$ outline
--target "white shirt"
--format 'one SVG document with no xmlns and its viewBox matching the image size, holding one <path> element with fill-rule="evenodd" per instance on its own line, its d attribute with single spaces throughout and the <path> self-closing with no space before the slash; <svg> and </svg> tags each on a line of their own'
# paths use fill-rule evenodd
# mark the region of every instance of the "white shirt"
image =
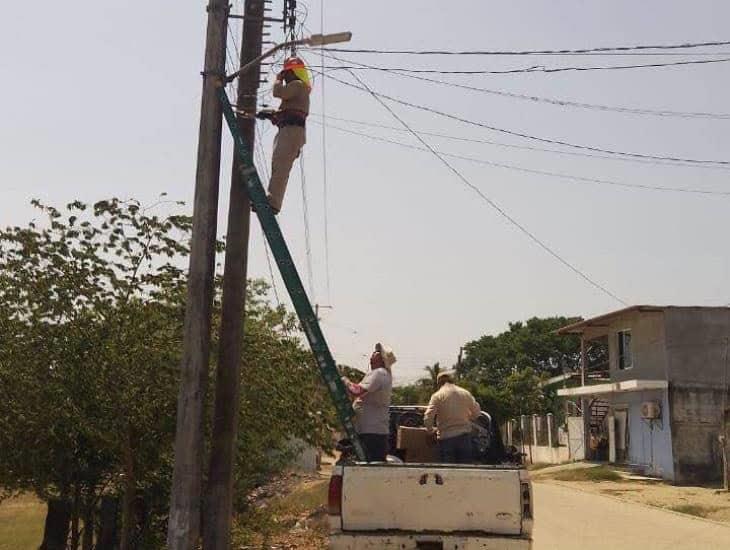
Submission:
<svg viewBox="0 0 730 550">
<path fill-rule="evenodd" d="M 369 434 L 389 434 L 390 430 L 389 421 L 389 407 L 391 402 L 392 388 L 392 374 L 384 368 L 377 368 L 369 372 L 358 385 L 367 392 L 361 397 L 357 398 L 353 404 L 356 414 L 354 421 L 358 433 Z"/>
<path fill-rule="evenodd" d="M 438 436 L 440 440 L 447 439 L 472 432 L 471 421 L 480 414 L 480 406 L 468 390 L 451 383 L 445 383 L 439 390 L 432 395 L 430 402 L 424 414 L 424 424 L 427 429 L 432 429 L 435 421 L 438 429 Z"/>
</svg>

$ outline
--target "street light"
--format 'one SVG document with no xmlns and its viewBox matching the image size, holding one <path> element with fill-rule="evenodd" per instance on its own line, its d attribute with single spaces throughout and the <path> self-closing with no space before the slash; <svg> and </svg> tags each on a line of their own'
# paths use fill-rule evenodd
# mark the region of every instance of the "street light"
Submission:
<svg viewBox="0 0 730 550">
<path fill-rule="evenodd" d="M 276 45 L 242 67 L 237 71 L 229 75 L 224 78 L 224 83 L 229 83 L 252 67 L 258 64 L 264 59 L 285 48 L 295 46 L 314 46 L 314 47 L 350 41 L 352 36 L 352 32 L 339 32 L 341 33 L 321 34 L 314 34 L 309 37 L 283 43 Z"/>
</svg>

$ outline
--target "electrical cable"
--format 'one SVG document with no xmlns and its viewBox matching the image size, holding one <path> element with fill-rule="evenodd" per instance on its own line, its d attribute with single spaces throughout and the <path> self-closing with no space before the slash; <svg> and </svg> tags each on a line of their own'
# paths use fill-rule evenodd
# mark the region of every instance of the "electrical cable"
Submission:
<svg viewBox="0 0 730 550">
<path fill-rule="evenodd" d="M 641 190 L 721 196 L 730 196 L 730 191 L 717 191 L 689 188 L 679 188 L 628 183 L 611 180 L 585 177 L 562 173 L 528 168 L 515 165 L 493 162 L 478 158 L 444 152 L 436 149 L 438 153 L 446 157 L 462 160 L 494 167 L 533 174 L 577 181 L 591 184 L 608 185 Z M 363 137 L 375 141 L 395 145 L 417 151 L 428 152 L 431 150 L 413 145 L 340 127 L 332 124 L 331 128 L 341 132 Z M 420 135 L 429 135 L 417 130 L 412 130 Z M 317 121 L 312 121 L 316 124 L 322 124 Z"/>
<path fill-rule="evenodd" d="M 592 286 L 625 306 L 627 303 L 605 287 L 593 279 L 584 272 L 564 258 L 513 217 L 472 183 L 458 170 L 433 148 L 416 132 L 377 94 L 352 71 L 351 76 L 356 79 L 365 90 L 379 103 L 423 145 L 467 187 L 473 191 L 493 209 L 536 244 L 558 261 Z"/>
<path fill-rule="evenodd" d="M 722 58 L 720 59 L 707 59 L 691 60 L 660 63 L 601 66 L 580 66 L 554 67 L 550 68 L 538 65 L 513 69 L 497 70 L 488 70 L 484 69 L 470 70 L 417 69 L 398 67 L 374 67 L 369 69 L 358 66 L 326 66 L 325 69 L 336 70 L 369 70 L 392 71 L 411 73 L 445 74 L 466 75 L 493 74 L 498 75 L 532 73 L 555 73 L 572 71 L 581 72 L 588 71 L 621 70 L 652 68 L 723 63 L 730 62 L 730 58 Z"/>
<path fill-rule="evenodd" d="M 642 115 L 688 118 L 730 119 L 730 114 L 702 112 L 688 112 L 665 110 L 658 110 L 622 107 L 587 103 L 508 92 L 504 91 L 472 86 L 464 84 L 435 79 L 369 65 L 333 56 L 327 56 L 331 59 L 344 63 L 348 63 L 375 70 L 381 70 L 389 74 L 411 79 L 493 95 L 541 103 L 545 103 L 563 107 L 567 106 L 588 109 Z M 322 63 L 322 69 L 324 72 L 324 64 Z"/>
<path fill-rule="evenodd" d="M 541 137 L 470 120 L 426 106 L 417 104 L 367 89 L 357 85 L 337 78 L 327 73 L 323 73 L 326 77 L 346 86 L 373 94 L 380 99 L 385 99 L 412 108 L 423 111 L 471 125 L 480 127 L 504 134 L 535 141 L 613 155 L 620 155 L 642 159 L 648 159 L 686 163 L 730 166 L 730 161 L 720 160 L 696 159 L 668 156 L 653 155 L 606 149 L 548 138 Z M 349 73 L 356 77 L 354 72 Z"/>
<path fill-rule="evenodd" d="M 328 301 L 331 301 L 330 266 L 329 257 L 328 201 L 327 139 L 326 131 L 327 131 L 325 88 L 326 79 L 321 78 L 321 86 L 322 130 L 322 160 L 323 194 L 323 211 L 325 258 L 326 286 Z M 324 0 L 320 0 L 320 34 L 324 35 Z M 320 59 L 322 71 L 324 73 L 324 62 L 325 56 L 323 46 L 320 49 Z"/>
<path fill-rule="evenodd" d="M 501 147 L 563 155 L 593 158 L 603 160 L 655 165 L 699 169 L 722 170 L 728 170 L 729 167 L 708 165 L 696 165 L 638 159 L 627 157 L 601 155 L 576 151 L 567 151 L 523 145 L 519 145 L 487 140 L 463 137 L 440 133 L 421 130 L 416 130 L 422 135 L 470 143 L 491 145 Z M 384 129 L 400 132 L 408 132 L 405 129 L 387 125 L 329 115 L 328 119 L 370 127 Z M 321 117 L 320 113 L 310 113 L 309 117 Z"/>
<path fill-rule="evenodd" d="M 304 166 L 304 152 L 302 151 L 299 156 L 300 178 L 302 190 L 303 210 L 304 231 L 305 241 L 305 250 L 308 281 L 309 283 L 310 301 L 315 301 L 315 296 L 313 267 L 311 247 L 311 237 L 309 217 L 309 211 L 306 182 Z"/>
<path fill-rule="evenodd" d="M 707 41 L 705 42 L 673 44 L 599 47 L 576 49 L 546 50 L 471 50 L 463 51 L 437 50 L 394 50 L 372 49 L 327 48 L 328 51 L 355 53 L 389 54 L 410 55 L 554 55 L 577 54 L 604 52 L 621 52 L 632 51 L 688 49 L 730 45 L 730 41 Z"/>
</svg>

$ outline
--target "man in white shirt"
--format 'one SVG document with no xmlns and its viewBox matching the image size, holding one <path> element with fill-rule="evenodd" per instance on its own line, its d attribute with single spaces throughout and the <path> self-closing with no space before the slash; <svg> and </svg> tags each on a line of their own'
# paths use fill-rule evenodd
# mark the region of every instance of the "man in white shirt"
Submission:
<svg viewBox="0 0 730 550">
<path fill-rule="evenodd" d="M 472 422 L 481 412 L 480 406 L 469 391 L 454 384 L 451 373 L 443 372 L 437 376 L 437 385 L 439 389 L 432 395 L 430 402 L 424 414 L 424 425 L 429 431 L 433 431 L 435 423 L 437 428 L 438 444 L 440 458 L 443 463 L 459 463 L 464 464 L 473 462 L 473 454 L 471 433 L 472 429 Z"/>
<path fill-rule="evenodd" d="M 390 429 L 389 422 L 389 410 L 392 392 L 392 380 L 391 367 L 397 361 L 394 353 L 380 344 L 376 344 L 375 350 L 371 356 L 370 361 L 371 371 L 358 383 L 354 383 L 346 378 L 342 378 L 348 390 L 355 399 L 353 404 L 356 414 L 354 422 L 367 456 L 369 462 L 385 462 L 388 451 L 388 441 Z"/>
</svg>

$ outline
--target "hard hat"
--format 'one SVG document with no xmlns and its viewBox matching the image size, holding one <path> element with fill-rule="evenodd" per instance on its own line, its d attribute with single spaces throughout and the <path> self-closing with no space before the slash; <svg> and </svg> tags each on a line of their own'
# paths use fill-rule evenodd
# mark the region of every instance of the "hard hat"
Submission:
<svg viewBox="0 0 730 550">
<path fill-rule="evenodd" d="M 309 87 L 311 88 L 311 79 L 305 63 L 301 58 L 294 56 L 287 58 L 284 62 L 283 69 L 284 71 L 291 70 L 297 78 L 303 82 Z"/>
<path fill-rule="evenodd" d="M 304 61 L 298 57 L 295 56 L 287 58 L 284 62 L 283 70 L 288 70 L 298 68 L 306 68 Z"/>
</svg>

